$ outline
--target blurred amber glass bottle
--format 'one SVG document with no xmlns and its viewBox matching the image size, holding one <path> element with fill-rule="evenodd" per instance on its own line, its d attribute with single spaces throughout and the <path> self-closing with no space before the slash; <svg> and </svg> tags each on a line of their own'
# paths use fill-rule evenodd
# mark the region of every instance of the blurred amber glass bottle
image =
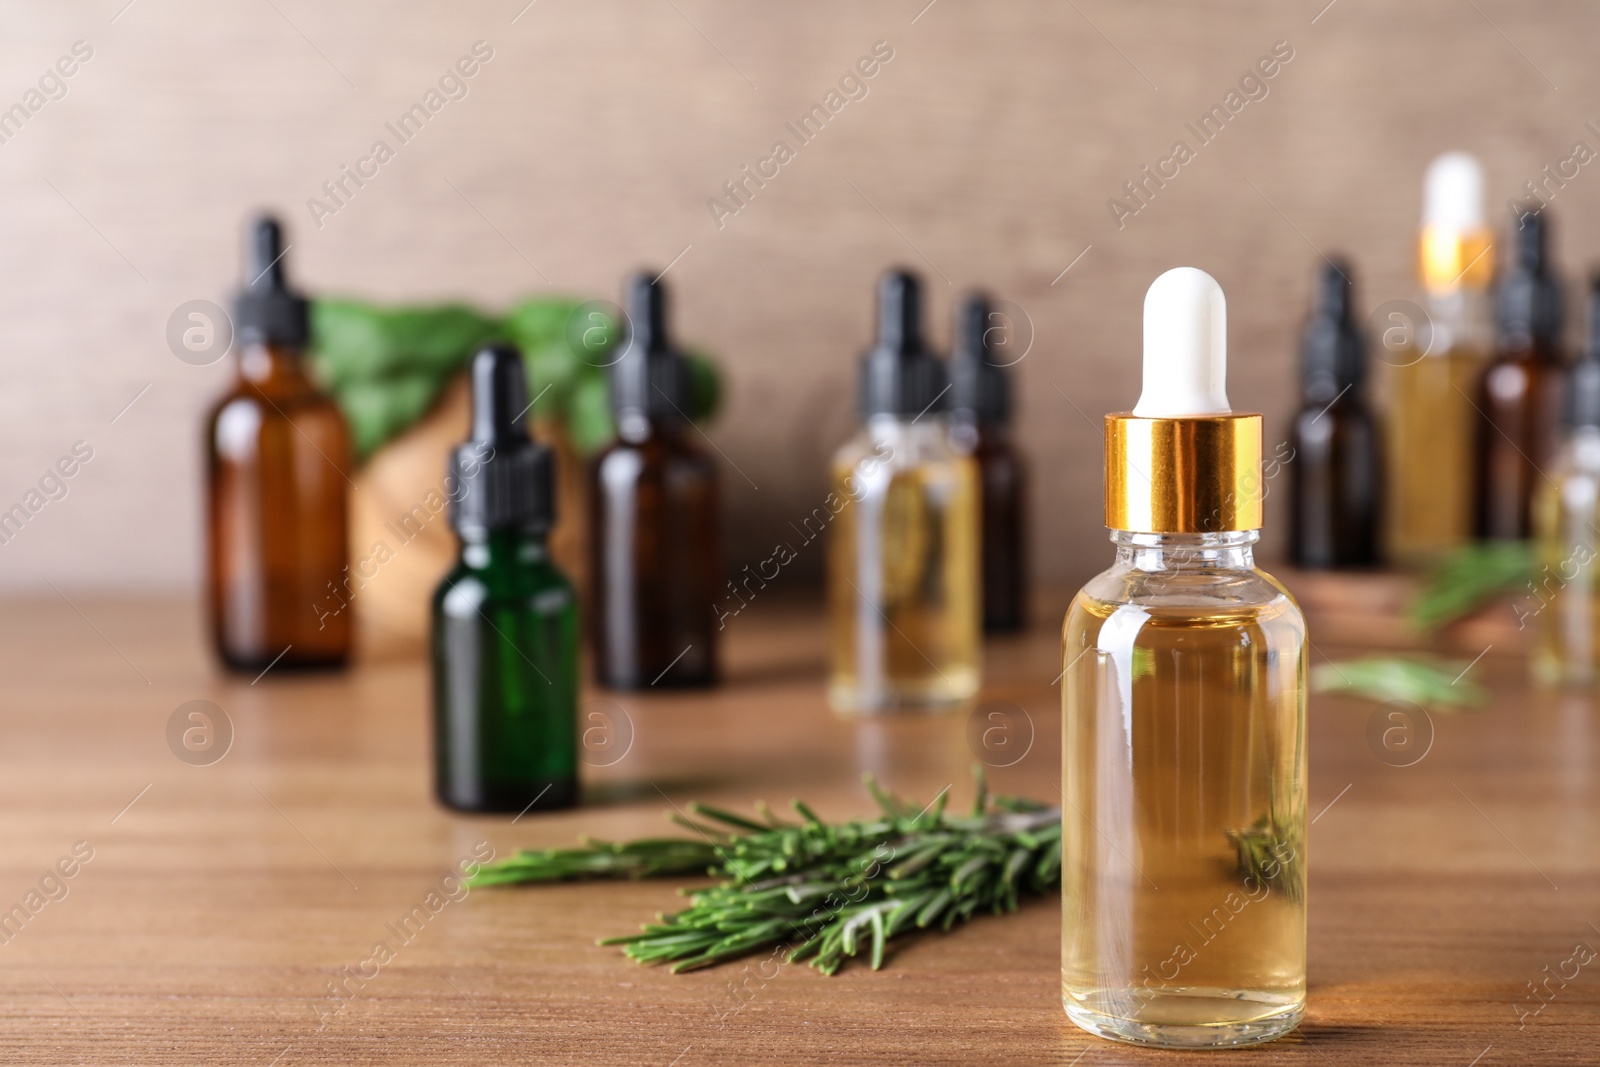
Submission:
<svg viewBox="0 0 1600 1067">
<path fill-rule="evenodd" d="M 1021 357 L 1012 353 L 1015 326 L 981 294 L 972 294 L 963 301 L 956 321 L 956 343 L 951 365 L 951 403 L 954 439 L 959 447 L 969 452 L 977 465 L 980 483 L 982 616 L 985 633 L 1008 633 L 1022 630 L 1026 621 L 1026 537 L 1025 533 L 1026 465 L 1011 435 L 1012 394 L 1005 366 Z"/>
<path fill-rule="evenodd" d="M 1535 577 L 1527 596 L 1518 604 L 1519 618 L 1537 628 L 1533 665 L 1535 678 L 1544 684 L 1585 686 L 1600 681 L 1600 574 L 1596 571 L 1600 549 L 1600 277 L 1591 284 L 1587 345 L 1582 356 L 1572 367 L 1565 415 L 1571 432 L 1555 461 L 1535 484 L 1533 515 L 1537 550 Z"/>
<path fill-rule="evenodd" d="M 601 685 L 619 689 L 708 686 L 716 682 L 720 559 L 718 521 L 719 482 L 716 464 L 691 438 L 689 366 L 669 340 L 666 323 L 666 290 L 662 282 L 643 272 L 628 282 L 628 335 L 611 370 L 611 400 L 619 437 L 595 459 L 592 485 L 593 607 L 596 674 Z"/>
<path fill-rule="evenodd" d="M 1426 177 L 1424 225 L 1421 237 L 1421 273 L 1425 292 L 1422 322 L 1404 322 L 1400 311 L 1378 325 L 1390 365 L 1387 431 L 1388 556 L 1396 562 L 1413 565 L 1431 563 L 1471 539 L 1474 522 L 1474 456 L 1479 418 L 1473 403 L 1490 343 L 1488 287 L 1492 276 L 1492 239 L 1483 219 L 1483 174 L 1475 158 L 1455 151 L 1433 160 Z M 1396 334 L 1409 335 L 1399 350 L 1390 343 Z"/>
<path fill-rule="evenodd" d="M 347 606 L 347 474 L 349 440 L 345 420 L 332 399 L 320 392 L 308 375 L 304 350 L 309 338 L 308 301 L 287 287 L 281 230 L 275 219 L 263 217 L 253 225 L 246 258 L 246 284 L 237 299 L 234 324 L 239 374 L 232 388 L 214 407 L 207 426 L 210 621 L 216 652 L 227 667 L 242 671 L 343 665 L 351 652 L 352 622 Z"/>
<path fill-rule="evenodd" d="M 1353 317 L 1351 267 L 1343 261 L 1326 263 L 1321 273 L 1315 305 L 1302 340 L 1302 408 L 1293 422 L 1293 460 L 1289 465 L 1291 484 L 1291 560 L 1304 569 L 1368 567 L 1378 564 L 1382 483 L 1378 429 L 1365 397 L 1366 345 Z"/>
<path fill-rule="evenodd" d="M 1498 339 L 1494 358 L 1485 370 L 1475 400 L 1483 416 L 1478 425 L 1477 453 L 1476 534 L 1483 539 L 1522 540 L 1531 536 L 1530 506 L 1534 490 L 1558 450 L 1566 371 L 1561 345 L 1564 306 L 1561 287 L 1549 264 L 1547 213 L 1524 213 L 1514 234 L 1514 256 L 1498 286 Z"/>
</svg>

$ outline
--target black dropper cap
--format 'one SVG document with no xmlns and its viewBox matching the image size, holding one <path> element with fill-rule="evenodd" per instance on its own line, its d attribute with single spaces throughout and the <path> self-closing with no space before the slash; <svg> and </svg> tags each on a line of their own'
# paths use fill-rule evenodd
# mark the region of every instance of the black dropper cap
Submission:
<svg viewBox="0 0 1600 1067">
<path fill-rule="evenodd" d="M 691 392 L 689 363 L 671 343 L 666 326 L 667 289 L 659 278 L 648 272 L 639 272 L 630 277 L 625 290 L 627 333 L 621 354 L 613 364 L 611 372 L 611 399 L 613 412 L 620 424 L 630 416 L 665 420 L 688 421 Z"/>
<path fill-rule="evenodd" d="M 473 358 L 470 369 L 472 392 L 472 423 L 469 439 L 456 448 L 447 463 L 447 480 L 454 502 L 451 511 L 451 524 L 462 537 L 481 537 L 496 531 L 517 531 L 537 535 L 549 529 L 554 519 L 554 468 L 550 450 L 531 440 L 526 423 L 529 405 L 523 360 L 517 349 L 508 343 L 485 346 Z"/>
<path fill-rule="evenodd" d="M 1562 293 L 1559 282 L 1552 272 L 1548 250 L 1549 228 L 1546 212 L 1524 211 L 1513 234 L 1514 257 L 1499 286 L 1499 327 L 1502 340 L 1515 343 L 1537 343 L 1553 348 L 1559 340 L 1564 316 Z"/>
<path fill-rule="evenodd" d="M 1365 376 L 1366 352 L 1365 340 L 1354 319 L 1352 269 L 1346 260 L 1336 259 L 1325 264 L 1319 274 L 1313 309 L 1302 339 L 1301 353 L 1304 397 L 1311 403 L 1329 403 L 1346 391 L 1358 392 Z"/>
<path fill-rule="evenodd" d="M 308 300 L 289 287 L 285 267 L 285 250 L 280 223 L 273 215 L 263 214 L 255 219 L 248 234 L 245 261 L 245 282 L 235 300 L 235 331 L 241 343 L 260 343 L 293 347 L 305 346 L 309 338 Z"/>
<path fill-rule="evenodd" d="M 1588 330 L 1584 350 L 1570 370 L 1566 413 L 1571 427 L 1600 427 L 1600 273 L 1591 279 L 1588 301 Z"/>
<path fill-rule="evenodd" d="M 921 327 L 921 286 L 916 276 L 903 269 L 889 271 L 879 280 L 877 341 L 862 360 L 860 383 L 860 406 L 863 416 L 886 414 L 915 417 L 926 411 L 945 411 L 948 406 L 946 366 L 923 343 Z"/>
<path fill-rule="evenodd" d="M 996 337 L 993 305 L 985 293 L 971 293 L 963 300 L 957 315 L 954 352 L 950 368 L 950 408 L 957 417 L 988 425 L 1002 425 L 1009 421 L 1011 410 L 1010 382 L 992 340 Z"/>
</svg>

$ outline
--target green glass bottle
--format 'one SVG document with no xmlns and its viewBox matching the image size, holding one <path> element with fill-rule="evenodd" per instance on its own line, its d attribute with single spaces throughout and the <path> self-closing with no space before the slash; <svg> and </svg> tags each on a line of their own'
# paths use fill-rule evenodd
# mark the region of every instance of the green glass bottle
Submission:
<svg viewBox="0 0 1600 1067">
<path fill-rule="evenodd" d="M 529 403 L 522 358 L 514 347 L 498 344 L 479 351 L 472 363 L 473 421 L 470 439 L 457 448 L 449 461 L 445 486 L 451 500 L 451 521 L 461 541 L 461 557 L 434 594 L 432 616 L 437 797 L 446 807 L 475 812 L 519 812 L 569 807 L 577 798 L 578 608 L 574 587 L 550 559 L 545 538 L 554 518 L 554 467 L 550 451 L 532 441 L 524 421 Z"/>
</svg>

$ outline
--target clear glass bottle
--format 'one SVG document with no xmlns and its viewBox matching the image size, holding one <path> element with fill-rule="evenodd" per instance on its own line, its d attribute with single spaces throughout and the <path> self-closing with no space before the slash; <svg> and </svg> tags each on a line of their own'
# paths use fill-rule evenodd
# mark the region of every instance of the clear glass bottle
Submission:
<svg viewBox="0 0 1600 1067">
<path fill-rule="evenodd" d="M 472 437 L 452 454 L 446 481 L 452 499 L 451 520 L 461 542 L 460 560 L 438 586 L 431 605 L 436 795 L 444 805 L 461 811 L 515 813 L 568 807 L 576 802 L 579 626 L 576 590 L 550 559 L 546 537 L 554 518 L 554 470 L 550 451 L 531 441 L 524 422 L 528 401 L 521 355 L 511 346 L 493 346 L 476 354 L 472 367 L 474 415 Z"/>
<path fill-rule="evenodd" d="M 945 410 L 945 366 L 921 342 L 919 282 L 905 271 L 887 273 L 880 286 L 878 342 L 862 363 L 863 429 L 836 453 L 832 467 L 832 489 L 824 504 L 832 516 L 828 547 L 828 581 L 832 660 L 828 699 L 835 709 L 845 714 L 868 714 L 902 708 L 935 709 L 956 707 L 976 693 L 980 679 L 981 635 L 979 560 L 978 477 L 975 462 L 953 444 Z"/>
<path fill-rule="evenodd" d="M 1545 686 L 1589 687 L 1600 681 L 1600 532 L 1600 279 L 1592 282 L 1589 303 L 1589 334 L 1583 356 L 1571 368 L 1565 421 L 1572 431 L 1548 473 L 1534 487 L 1535 574 L 1525 596 L 1515 604 L 1522 626 L 1534 625 L 1536 638 L 1532 663 L 1534 679 Z"/>
<path fill-rule="evenodd" d="M 1410 321 L 1415 311 L 1392 311 L 1389 321 L 1378 322 L 1390 366 L 1386 431 L 1388 558 L 1412 566 L 1431 564 L 1471 540 L 1474 528 L 1475 484 L 1474 457 L 1481 418 L 1472 404 L 1492 342 L 1488 290 L 1493 271 L 1492 237 L 1483 220 L 1483 173 L 1474 157 L 1454 151 L 1436 159 L 1428 170 L 1420 260 L 1425 294 L 1422 322 Z M 1403 338 L 1404 344 L 1391 345 L 1391 337 Z"/>
<path fill-rule="evenodd" d="M 354 629 L 350 611 L 339 609 L 348 590 L 347 495 L 350 445 L 347 424 L 335 401 L 319 389 L 309 376 L 304 349 L 310 337 L 307 300 L 288 286 L 281 229 L 275 218 L 262 217 L 253 224 L 246 259 L 246 285 L 237 298 L 234 317 L 239 353 L 239 378 L 212 410 L 207 426 L 208 607 L 214 648 L 225 667 L 242 672 L 340 667 L 349 659 Z"/>
<path fill-rule="evenodd" d="M 1270 1040 L 1294 1029 L 1303 1014 L 1306 982 L 1306 629 L 1300 610 L 1280 584 L 1254 567 L 1253 550 L 1261 523 L 1261 416 L 1230 412 L 1217 365 L 1210 402 L 1187 404 L 1153 386 L 1152 370 L 1171 372 L 1171 352 L 1151 351 L 1153 307 L 1161 321 L 1190 319 L 1188 296 L 1214 289 L 1218 318 L 1222 294 L 1207 275 L 1184 267 L 1158 278 L 1146 301 L 1145 393 L 1133 414 L 1107 415 L 1106 519 L 1117 554 L 1115 565 L 1082 588 L 1063 625 L 1063 1002 L 1070 1019 L 1091 1033 L 1132 1043 L 1185 1048 L 1238 1046 Z"/>
</svg>

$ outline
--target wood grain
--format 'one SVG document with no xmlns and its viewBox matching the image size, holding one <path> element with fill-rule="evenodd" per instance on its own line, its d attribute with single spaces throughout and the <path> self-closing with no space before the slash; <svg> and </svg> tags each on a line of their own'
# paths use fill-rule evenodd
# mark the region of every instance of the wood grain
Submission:
<svg viewBox="0 0 1600 1067">
<path fill-rule="evenodd" d="M 1525 590 L 1513 589 L 1432 633 L 1418 627 L 1412 619 L 1412 609 L 1427 584 L 1422 574 L 1393 571 L 1302 571 L 1276 564 L 1270 569 L 1299 601 L 1317 644 L 1351 644 L 1409 652 L 1427 652 L 1472 658 L 1489 645 L 1502 654 L 1525 653 L 1533 648 L 1541 602 Z"/>
<path fill-rule="evenodd" d="M 587 806 L 569 813 L 512 820 L 451 817 L 430 801 L 424 665 L 407 659 L 370 662 L 343 676 L 224 679 L 204 657 L 192 604 L 59 599 L 11 608 L 0 622 L 0 911 L 20 901 L 77 841 L 90 842 L 94 857 L 0 949 L 0 1061 L 10 1064 L 678 1064 L 1155 1064 L 1187 1061 L 1090 1039 L 1066 1022 L 1057 997 L 1059 914 L 1055 899 L 895 947 L 883 972 L 852 966 L 829 980 L 802 966 L 668 975 L 592 945 L 676 904 L 670 883 L 481 890 L 443 905 L 404 943 L 392 931 L 481 840 L 498 850 L 665 831 L 662 811 L 698 798 L 737 808 L 801 794 L 833 818 L 870 810 L 858 776 L 869 769 L 905 794 L 970 796 L 966 716 L 846 724 L 824 710 L 821 682 L 825 646 L 818 613 L 808 606 L 758 602 L 729 628 L 727 686 L 711 695 L 586 696 L 585 709 L 631 720 L 632 745 L 611 767 L 586 769 Z M 1312 713 L 1311 992 L 1306 1026 L 1266 1050 L 1206 1055 L 1207 1064 L 1593 1064 L 1600 1025 L 1600 966 L 1587 966 L 1519 1031 L 1528 989 L 1583 942 L 1600 947 L 1600 819 L 1596 819 L 1600 743 L 1591 696 L 1536 696 L 1523 686 L 1519 663 L 1489 654 L 1476 667 L 1497 694 L 1487 711 L 1434 716 L 1432 749 L 1412 767 L 1386 765 L 1366 742 L 1371 704 L 1314 699 Z M 1016 765 L 989 772 L 998 789 L 1052 798 L 1059 780 L 1056 636 L 1048 626 L 989 648 L 984 701 L 1035 732 Z M 236 731 L 230 752 L 209 767 L 180 763 L 165 738 L 172 710 L 192 698 L 220 704 Z M 369 958 L 380 940 L 397 954 L 328 1018 L 327 985 Z"/>
</svg>

